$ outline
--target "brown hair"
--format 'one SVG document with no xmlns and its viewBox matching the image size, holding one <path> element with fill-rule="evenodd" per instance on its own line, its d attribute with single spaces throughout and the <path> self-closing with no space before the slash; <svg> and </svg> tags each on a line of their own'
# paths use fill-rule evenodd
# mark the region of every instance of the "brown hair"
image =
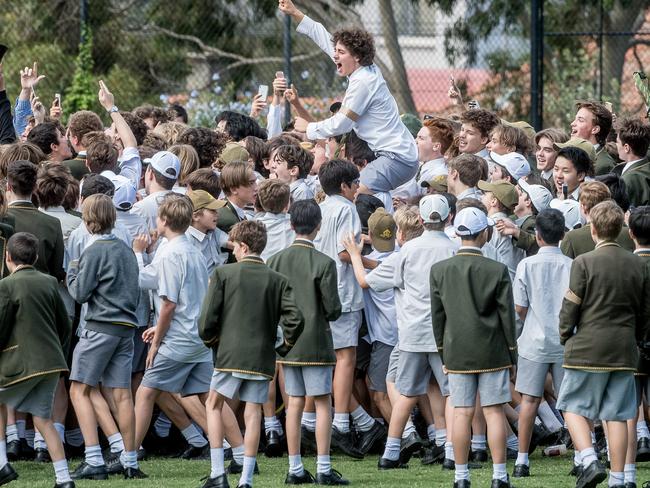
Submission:
<svg viewBox="0 0 650 488">
<path fill-rule="evenodd" d="M 611 193 L 608 187 L 604 183 L 597 181 L 589 181 L 581 184 L 579 188 L 579 201 L 583 206 L 586 213 L 588 213 L 598 204 L 606 200 L 611 198 Z"/>
<path fill-rule="evenodd" d="M 250 165 L 245 162 L 232 162 L 225 165 L 223 168 L 220 176 L 222 189 L 225 195 L 230 195 L 234 189 L 243 186 L 248 186 L 250 183 L 250 179 L 254 177 L 254 173 Z"/>
<path fill-rule="evenodd" d="M 148 127 L 144 121 L 140 118 L 130 112 L 124 111 L 120 111 L 120 113 L 131 130 L 136 140 L 136 145 L 138 146 L 143 145 L 146 136 L 148 132 Z"/>
<path fill-rule="evenodd" d="M 184 182 L 186 186 L 194 191 L 199 190 L 204 190 L 217 199 L 220 197 L 221 190 L 220 179 L 219 175 L 211 168 L 201 168 L 192 172 L 186 177 Z"/>
<path fill-rule="evenodd" d="M 5 147 L 0 156 L 0 177 L 6 177 L 8 164 L 13 161 L 28 161 L 36 165 L 38 165 L 47 159 L 47 157 L 39 147 L 29 142 L 19 142 L 5 146 Z"/>
<path fill-rule="evenodd" d="M 92 131 L 87 133 L 82 137 L 81 142 L 82 145 L 87 148 L 93 143 L 97 141 L 103 141 L 107 143 L 112 143 L 112 139 L 108 136 L 102 131 Z"/>
<path fill-rule="evenodd" d="M 538 144 L 541 138 L 547 138 L 553 143 L 563 143 L 568 141 L 569 137 L 565 131 L 561 129 L 555 128 L 548 128 L 540 131 L 536 133 L 534 140 L 535 144 Z"/>
<path fill-rule="evenodd" d="M 613 118 L 611 113 L 602 103 L 595 101 L 581 101 L 576 103 L 576 111 L 584 108 L 590 111 L 595 119 L 592 125 L 596 125 L 601 129 L 595 136 L 598 144 L 603 145 L 605 144 L 610 131 L 611 131 Z"/>
<path fill-rule="evenodd" d="M 85 224 L 88 231 L 92 234 L 108 234 L 114 227 L 116 219 L 116 212 L 112 198 L 104 194 L 95 194 L 84 199 L 82 211 L 82 219 Z"/>
<path fill-rule="evenodd" d="M 462 154 L 448 162 L 449 170 L 456 170 L 459 175 L 459 180 L 465 185 L 469 187 L 475 187 L 480 179 L 484 176 L 483 164 L 484 160 L 480 157 L 472 154 Z"/>
<path fill-rule="evenodd" d="M 85 110 L 82 110 L 71 115 L 71 116 L 68 122 L 68 129 L 71 135 L 77 138 L 82 143 L 83 136 L 89 132 L 96 131 L 103 131 L 103 125 L 101 120 L 98 115 L 93 112 Z"/>
<path fill-rule="evenodd" d="M 157 135 L 161 136 L 165 141 L 168 147 L 176 144 L 177 140 L 181 133 L 185 131 L 188 127 L 187 125 L 179 122 L 170 121 L 161 124 L 155 127 L 152 132 Z"/>
<path fill-rule="evenodd" d="M 269 171 L 264 166 L 264 160 L 268 160 L 270 156 L 269 146 L 266 141 L 254 136 L 246 136 L 243 140 L 245 147 L 254 163 L 255 169 L 260 174 L 265 177 L 269 177 Z"/>
<path fill-rule="evenodd" d="M 158 217 L 165 222 L 165 225 L 174 232 L 185 232 L 192 222 L 193 208 L 191 200 L 185 195 L 171 193 L 165 196 L 158 209 Z"/>
<path fill-rule="evenodd" d="M 251 252 L 257 255 L 261 254 L 266 246 L 267 240 L 267 233 L 266 228 L 263 223 L 257 221 L 245 220 L 234 225 L 229 233 L 229 241 L 246 244 Z"/>
<path fill-rule="evenodd" d="M 513 148 L 513 151 L 523 155 L 529 154 L 532 150 L 532 144 L 531 140 L 528 136 L 522 129 L 506 124 L 499 124 L 492 130 L 492 137 L 496 136 L 500 143 L 504 145 Z"/>
<path fill-rule="evenodd" d="M 500 124 L 500 119 L 492 112 L 482 109 L 474 109 L 465 111 L 461 115 L 461 122 L 464 124 L 469 124 L 476 128 L 480 131 L 482 137 L 487 138 L 494 127 Z"/>
<path fill-rule="evenodd" d="M 38 166 L 29 161 L 21 160 L 19 161 L 11 161 L 7 166 L 7 181 L 16 195 L 23 197 L 28 197 L 33 193 L 36 183 Z"/>
<path fill-rule="evenodd" d="M 223 133 L 218 133 L 212 130 L 205 128 L 187 128 L 184 132 L 179 135 L 176 141 L 177 144 L 188 144 L 194 147 L 199 157 L 200 167 L 211 167 L 215 162 L 225 147 L 228 140 L 227 134 Z"/>
<path fill-rule="evenodd" d="M 441 144 L 440 152 L 444 155 L 453 143 L 454 139 L 454 130 L 452 124 L 445 119 L 437 117 L 425 119 L 422 125 L 428 129 L 431 139 L 434 143 L 437 142 Z"/>
<path fill-rule="evenodd" d="M 421 221 L 418 207 L 405 205 L 396 210 L 394 214 L 394 218 L 398 231 L 402 234 L 405 241 L 411 240 L 422 235 L 424 229 Z"/>
<path fill-rule="evenodd" d="M 290 169 L 296 167 L 299 169 L 298 178 L 304 178 L 308 176 L 314 163 L 314 156 L 309 152 L 298 145 L 286 145 L 278 147 L 275 156 L 287 162 L 287 168 Z"/>
<path fill-rule="evenodd" d="M 621 143 L 629 145 L 634 155 L 645 157 L 650 143 L 650 125 L 638 118 L 624 118 L 617 124 L 618 136 L 620 139 Z"/>
<path fill-rule="evenodd" d="M 75 210 L 78 206 L 80 195 L 80 186 L 79 181 L 74 178 L 71 175 L 68 179 L 68 185 L 66 191 L 65 197 L 61 204 L 66 211 L 71 210 Z"/>
<path fill-rule="evenodd" d="M 290 189 L 288 185 L 277 180 L 265 180 L 260 184 L 257 195 L 260 206 L 264 211 L 276 214 L 284 212 L 288 205 L 290 200 Z"/>
<path fill-rule="evenodd" d="M 338 42 L 350 51 L 350 55 L 359 59 L 359 64 L 363 66 L 368 66 L 373 64 L 375 55 L 375 48 L 373 36 L 366 30 L 356 27 L 337 30 L 332 36 L 332 41 L 334 48 Z"/>
<path fill-rule="evenodd" d="M 155 148 L 159 151 L 167 150 L 168 146 L 166 140 L 159 134 L 149 131 L 146 135 L 143 140 L 142 145 L 144 145 Z"/>
<path fill-rule="evenodd" d="M 169 147 L 168 151 L 176 155 L 180 161 L 181 167 L 180 176 L 179 174 L 178 182 L 180 186 L 185 186 L 186 184 L 185 180 L 191 173 L 199 169 L 199 158 L 195 149 L 190 144 L 176 144 Z"/>
<path fill-rule="evenodd" d="M 154 127 L 158 124 L 166 123 L 172 119 L 172 115 L 169 110 L 160 107 L 156 107 L 148 104 L 142 105 L 133 109 L 133 114 L 143 120 L 148 118 L 152 118 Z"/>
<path fill-rule="evenodd" d="M 118 151 L 112 142 L 100 139 L 97 139 L 87 147 L 86 165 L 92 173 L 100 173 L 105 170 L 112 171 L 116 169 L 118 161 Z"/>
<path fill-rule="evenodd" d="M 624 214 L 621 208 L 612 200 L 605 200 L 592 208 L 589 214 L 590 219 L 590 223 L 598 237 L 605 240 L 615 240 L 621 232 L 624 221 Z"/>
<path fill-rule="evenodd" d="M 38 170 L 35 192 L 40 207 L 45 208 L 53 207 L 61 205 L 65 198 L 67 193 L 71 174 L 69 168 L 59 163 L 47 163 Z"/>
</svg>

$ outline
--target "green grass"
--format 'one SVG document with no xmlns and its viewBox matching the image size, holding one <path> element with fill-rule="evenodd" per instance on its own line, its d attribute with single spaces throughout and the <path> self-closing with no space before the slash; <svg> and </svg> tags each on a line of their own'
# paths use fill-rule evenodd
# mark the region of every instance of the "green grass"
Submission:
<svg viewBox="0 0 650 488">
<path fill-rule="evenodd" d="M 402 487 L 407 488 L 453 487 L 453 472 L 442 471 L 440 465 L 422 466 L 417 459 L 411 459 L 409 470 L 377 471 L 377 456 L 369 456 L 361 461 L 355 461 L 345 457 L 333 456 L 333 467 L 338 470 L 356 487 Z M 201 486 L 200 479 L 210 473 L 209 461 L 184 461 L 172 459 L 153 459 L 141 463 L 142 470 L 149 474 L 149 479 L 126 481 L 119 477 L 111 477 L 109 481 L 85 481 L 77 482 L 77 488 L 127 488 L 131 487 L 144 488 L 193 488 Z M 575 478 L 566 475 L 571 468 L 571 459 L 569 455 L 557 458 L 543 458 L 536 452 L 531 459 L 531 478 L 513 480 L 513 484 L 518 488 L 571 488 L 575 486 Z M 13 464 L 19 475 L 19 479 L 7 486 L 14 488 L 24 487 L 35 488 L 51 488 L 55 482 L 52 464 L 40 465 L 33 463 L 18 462 Z M 261 473 L 253 479 L 256 487 L 273 488 L 285 487 L 284 481 L 288 467 L 288 458 L 268 459 L 263 456 L 258 457 Z M 472 470 L 471 474 L 473 487 L 490 487 L 491 466 L 486 464 L 482 470 Z M 645 480 L 650 479 L 650 466 L 640 466 L 637 478 L 639 488 Z M 315 457 L 304 458 L 305 467 L 315 474 Z M 229 476 L 230 485 L 234 488 L 238 480 L 238 476 Z M 508 471 L 512 473 L 513 463 L 511 460 L 508 464 Z M 75 459 L 71 464 L 73 468 L 79 463 Z M 606 487 L 606 482 L 600 485 Z"/>
</svg>

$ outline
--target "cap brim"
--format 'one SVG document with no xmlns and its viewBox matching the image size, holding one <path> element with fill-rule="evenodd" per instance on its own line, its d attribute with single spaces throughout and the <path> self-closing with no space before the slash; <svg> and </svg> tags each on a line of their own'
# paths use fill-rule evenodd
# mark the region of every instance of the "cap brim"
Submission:
<svg viewBox="0 0 650 488">
<path fill-rule="evenodd" d="M 211 201 L 207 204 L 199 208 L 198 210 L 205 209 L 213 210 L 217 210 L 226 206 L 227 202 L 220 200 L 216 199 Z"/>
</svg>

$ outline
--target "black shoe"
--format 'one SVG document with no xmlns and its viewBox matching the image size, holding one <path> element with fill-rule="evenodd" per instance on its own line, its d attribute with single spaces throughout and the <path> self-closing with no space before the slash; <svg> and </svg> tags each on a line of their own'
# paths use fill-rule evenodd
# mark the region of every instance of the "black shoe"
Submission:
<svg viewBox="0 0 650 488">
<path fill-rule="evenodd" d="M 516 464 L 513 471 L 513 478 L 517 478 L 528 477 L 530 476 L 530 469 L 528 465 L 522 464 Z"/>
<path fill-rule="evenodd" d="M 375 421 L 371 429 L 365 432 L 359 431 L 357 433 L 357 449 L 364 455 L 368 453 L 376 442 L 386 439 L 387 433 L 386 427 L 376 421 Z"/>
<path fill-rule="evenodd" d="M 643 437 L 638 440 L 637 445 L 636 463 L 650 461 L 650 439 Z"/>
<path fill-rule="evenodd" d="M 632 482 L 627 482 L 623 485 L 624 487 L 625 488 L 637 488 L 637 487 L 636 483 Z"/>
<path fill-rule="evenodd" d="M 303 426 L 301 426 L 301 449 L 304 455 L 315 454 L 317 453 L 317 446 L 316 442 L 315 433 L 310 431 Z"/>
<path fill-rule="evenodd" d="M 137 461 L 142 461 L 146 459 L 147 454 L 145 449 L 143 448 L 139 448 L 137 451 Z"/>
<path fill-rule="evenodd" d="M 316 480 L 316 484 L 325 485 L 349 485 L 349 481 L 342 477 L 341 473 L 333 469 L 332 468 L 328 474 L 321 473 L 317 473 Z"/>
<path fill-rule="evenodd" d="M 84 454 L 85 448 L 83 444 L 79 446 L 73 446 L 67 443 L 64 444 L 65 455 L 68 460 L 75 458 L 83 458 Z"/>
<path fill-rule="evenodd" d="M 74 481 L 67 481 L 69 482 L 60 483 L 56 483 L 54 486 L 54 488 L 75 488 L 75 484 Z"/>
<path fill-rule="evenodd" d="M 230 488 L 226 473 L 215 478 L 211 478 L 209 477 L 205 478 L 205 481 L 201 488 Z"/>
<path fill-rule="evenodd" d="M 233 459 L 232 450 L 232 448 L 226 448 L 228 449 L 224 449 L 224 461 L 229 461 Z"/>
<path fill-rule="evenodd" d="M 470 480 L 459 480 L 454 482 L 453 488 L 469 488 L 471 487 L 471 483 Z"/>
<path fill-rule="evenodd" d="M 496 479 L 493 479 L 491 484 L 491 488 L 513 488 L 510 483 L 509 478 L 505 481 L 500 480 Z"/>
<path fill-rule="evenodd" d="M 295 485 L 302 484 L 311 484 L 315 483 L 315 479 L 311 473 L 305 469 L 303 469 L 303 474 L 299 476 L 294 474 L 288 473 L 285 480 L 285 484 L 291 484 Z"/>
<path fill-rule="evenodd" d="M 432 447 L 422 448 L 420 455 L 421 464 L 428 465 L 438 463 L 442 463 L 445 458 L 445 451 L 444 446 L 439 446 L 433 445 Z"/>
<path fill-rule="evenodd" d="M 279 432 L 274 430 L 270 430 L 266 435 L 266 439 L 265 456 L 271 458 L 282 457 L 283 453 L 282 441 L 282 437 Z"/>
<path fill-rule="evenodd" d="M 0 471 L 0 485 L 4 485 L 18 478 L 18 474 L 8 462 Z"/>
<path fill-rule="evenodd" d="M 252 486 L 248 484 L 241 484 L 243 485 L 238 485 L 237 488 L 252 488 Z"/>
<path fill-rule="evenodd" d="M 124 474 L 124 468 L 121 462 L 121 452 L 117 452 L 113 453 L 110 453 L 104 458 L 107 472 L 109 475 Z"/>
<path fill-rule="evenodd" d="M 43 448 L 39 448 L 35 449 L 35 454 L 34 461 L 38 463 L 47 463 L 51 462 L 51 459 L 48 450 Z"/>
<path fill-rule="evenodd" d="M 599 483 L 603 481 L 607 476 L 605 468 L 597 459 L 584 469 L 576 482 L 576 488 L 594 488 Z"/>
<path fill-rule="evenodd" d="M 517 450 L 509 448 L 507 448 L 506 459 L 509 460 L 516 460 L 518 456 L 518 454 Z"/>
<path fill-rule="evenodd" d="M 25 460 L 29 461 L 34 459 L 35 453 L 34 449 L 29 446 L 26 439 L 20 439 L 19 442 L 20 447 L 19 458 L 21 460 Z"/>
<path fill-rule="evenodd" d="M 574 464 L 572 469 L 569 473 L 570 476 L 579 477 L 582 473 L 583 469 L 582 465 L 576 465 Z"/>
<path fill-rule="evenodd" d="M 471 450 L 470 456 L 470 460 L 479 463 L 483 463 L 487 462 L 488 458 L 488 455 L 487 450 L 483 449 L 478 449 L 476 450 Z"/>
<path fill-rule="evenodd" d="M 382 457 L 380 457 L 378 461 L 378 470 L 404 469 L 408 469 L 408 465 L 400 460 L 401 459 L 396 460 L 392 460 Z"/>
<path fill-rule="evenodd" d="M 145 479 L 149 476 L 139 469 L 139 468 L 127 467 L 128 468 L 124 468 L 124 479 Z"/>
<path fill-rule="evenodd" d="M 7 457 L 9 461 L 18 461 L 20 454 L 20 443 L 18 440 L 14 440 L 7 443 L 6 448 L 7 453 Z"/>
<path fill-rule="evenodd" d="M 233 459 L 225 470 L 227 474 L 241 474 L 243 471 L 243 465 L 238 463 L 235 459 Z M 259 469 L 257 461 L 254 468 L 254 475 L 258 475 L 259 473 Z"/>
<path fill-rule="evenodd" d="M 447 458 L 445 458 L 442 464 L 442 469 L 445 470 L 451 470 L 451 471 L 455 470 L 455 464 L 454 460 Z"/>
<path fill-rule="evenodd" d="M 356 459 L 363 459 L 364 456 L 354 445 L 351 431 L 346 433 L 339 431 L 337 427 L 333 425 L 331 436 L 331 445 L 333 449 L 336 449 L 349 456 Z"/>
<path fill-rule="evenodd" d="M 415 452 L 419 451 L 422 447 L 422 441 L 417 432 L 413 432 L 405 438 L 401 440 L 401 447 L 400 451 L 399 460 L 401 464 L 406 465 Z"/>
<path fill-rule="evenodd" d="M 203 446 L 199 447 L 190 445 L 179 457 L 186 460 L 205 460 L 210 458 L 210 448 L 208 442 Z"/>
<path fill-rule="evenodd" d="M 91 466 L 84 461 L 71 473 L 71 478 L 74 480 L 86 479 L 99 480 L 104 480 L 108 479 L 108 474 L 107 469 L 105 464 L 98 466 Z"/>
</svg>

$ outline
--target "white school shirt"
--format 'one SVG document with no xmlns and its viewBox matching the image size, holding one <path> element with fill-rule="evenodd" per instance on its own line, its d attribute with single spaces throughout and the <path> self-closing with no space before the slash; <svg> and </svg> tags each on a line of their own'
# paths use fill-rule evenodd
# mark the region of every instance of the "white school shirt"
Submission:
<svg viewBox="0 0 650 488">
<path fill-rule="evenodd" d="M 270 104 L 267 116 L 267 139 L 269 140 L 278 135 L 282 134 L 282 114 L 281 105 Z"/>
<path fill-rule="evenodd" d="M 60 221 L 63 235 L 64 243 L 67 243 L 70 233 L 80 225 L 82 221 L 81 217 L 67 213 L 63 206 L 53 206 L 55 207 L 39 208 L 41 212 L 56 218 Z"/>
<path fill-rule="evenodd" d="M 273 255 L 289 247 L 294 241 L 296 236 L 291 226 L 289 214 L 284 213 L 276 214 L 269 212 L 257 214 L 255 219 L 265 225 L 267 233 L 267 242 L 265 247 L 260 256 L 265 262 Z"/>
<path fill-rule="evenodd" d="M 392 286 L 382 291 L 377 291 L 371 287 L 363 290 L 364 298 L 365 311 L 368 328 L 368 332 L 371 344 L 378 341 L 390 346 L 395 346 L 398 340 L 397 323 L 397 313 L 396 309 L 394 288 Z M 366 258 L 382 262 L 396 252 L 381 252 L 374 250 L 366 256 Z"/>
<path fill-rule="evenodd" d="M 442 231 L 425 231 L 422 235 L 405 243 L 398 254 L 401 258 L 395 270 L 394 286 L 404 291 L 404 313 L 398 316 L 399 344 L 400 350 L 414 352 L 437 352 L 437 347 L 433 333 L 431 312 L 430 291 L 430 270 L 433 264 L 449 258 L 455 255 L 459 247 Z"/>
<path fill-rule="evenodd" d="M 418 187 L 423 182 L 432 180 L 434 177 L 439 176 L 448 175 L 448 169 L 447 164 L 444 158 L 438 158 L 424 163 L 421 165 L 418 176 L 417 181 Z"/>
<path fill-rule="evenodd" d="M 343 238 L 353 232 L 356 240 L 360 241 L 361 231 L 361 223 L 354 203 L 339 195 L 327 196 L 320 205 L 322 216 L 321 227 L 313 243 L 318 251 L 322 252 L 334 260 L 336 264 L 339 296 L 342 306 L 342 313 L 363 310 L 363 293 L 355 278 L 352 265 L 341 261 L 338 254 L 346 249 L 342 245 Z"/>
<path fill-rule="evenodd" d="M 482 197 L 482 192 L 475 187 L 472 187 L 465 190 L 458 195 L 457 196 L 457 201 L 468 198 L 472 198 L 480 201 Z"/>
<path fill-rule="evenodd" d="M 305 179 L 305 182 L 309 187 L 314 195 L 315 195 L 321 190 L 321 186 L 319 180 L 318 175 L 313 175 L 309 174 Z"/>
<path fill-rule="evenodd" d="M 324 139 L 349 132 L 354 129 L 358 136 L 368 143 L 369 148 L 375 153 L 386 152 L 400 155 L 401 159 L 408 161 L 417 161 L 417 149 L 414 138 L 400 119 L 398 107 L 378 67 L 374 64 L 368 66 L 362 66 L 349 76 L 349 84 L 342 102 L 342 106 L 338 113 L 326 120 L 308 124 L 307 135 L 310 140 Z M 323 25 L 305 16 L 297 28 L 298 32 L 306 35 L 314 41 L 331 59 L 334 55 L 334 48 L 332 42 L 332 36 Z"/>
<path fill-rule="evenodd" d="M 171 190 L 164 190 L 152 193 L 147 196 L 133 205 L 131 212 L 140 216 L 144 219 L 147 225 L 150 230 L 156 230 L 157 226 L 156 221 L 158 209 L 166 195 L 173 192 Z"/>
<path fill-rule="evenodd" d="M 144 266 L 142 253 L 135 253 L 140 269 L 139 282 L 141 288 L 156 290 L 153 295 L 156 320 L 156 324 L 159 317 L 163 297 L 176 304 L 169 329 L 162 340 L 158 353 L 177 362 L 190 363 L 211 361 L 212 353 L 203 343 L 198 334 L 198 322 L 203 301 L 208 288 L 208 271 L 202 254 L 190 242 L 185 234 L 161 243 L 151 264 Z"/>
<path fill-rule="evenodd" d="M 221 252 L 221 248 L 226 246 L 228 239 L 228 234 L 217 228 L 205 234 L 190 225 L 185 233 L 190 243 L 201 252 L 205 262 L 209 276 L 211 276 L 215 268 L 227 262 L 228 254 L 224 252 Z"/>
<path fill-rule="evenodd" d="M 625 165 L 622 170 L 621 175 L 625 173 L 632 165 L 642 160 L 640 159 L 636 159 L 638 160 L 631 161 L 625 164 Z"/>
<path fill-rule="evenodd" d="M 559 315 L 565 293 L 569 286 L 569 282 L 572 260 L 563 254 L 559 248 L 554 246 L 542 246 L 537 254 L 523 259 L 518 265 L 515 279 L 513 283 L 513 293 L 515 305 L 528 308 L 522 332 L 518 339 L 518 352 L 520 356 L 532 361 L 544 363 L 556 362 L 563 360 L 564 348 L 560 343 L 559 332 Z"/>
<path fill-rule="evenodd" d="M 518 264 L 525 256 L 525 251 L 514 246 L 511 236 L 505 236 L 498 232 L 495 227 L 492 234 L 492 237 L 489 242 L 491 244 L 497 249 L 500 257 L 499 261 L 505 264 L 508 268 L 511 281 L 514 280 Z M 506 219 L 510 219 L 504 212 L 499 212 L 490 216 L 493 220 Z"/>
<path fill-rule="evenodd" d="M 296 180 L 290 184 L 290 195 L 293 203 L 300 200 L 314 199 L 314 193 L 310 187 L 303 178 L 301 178 Z"/>
</svg>

